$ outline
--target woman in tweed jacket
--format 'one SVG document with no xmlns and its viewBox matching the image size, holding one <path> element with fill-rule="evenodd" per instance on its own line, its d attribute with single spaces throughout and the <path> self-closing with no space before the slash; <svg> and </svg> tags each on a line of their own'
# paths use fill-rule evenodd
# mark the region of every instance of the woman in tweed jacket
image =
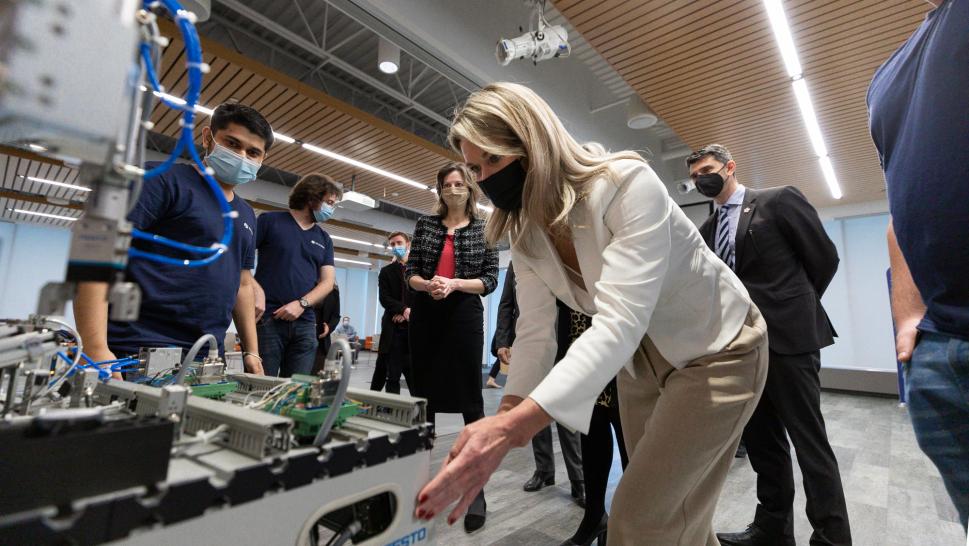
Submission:
<svg viewBox="0 0 969 546">
<path fill-rule="evenodd" d="M 411 309 L 410 326 L 413 385 L 409 385 L 411 394 L 428 399 L 428 418 L 433 424 L 435 413 L 462 413 L 466 425 L 484 417 L 482 396 L 483 312 L 481 297 L 496 289 L 498 272 L 498 250 L 486 246 L 483 219 L 478 218 L 477 206 L 479 191 L 472 174 L 463 163 L 450 163 L 440 170 L 437 176 L 437 215 L 422 216 L 417 222 L 406 273 L 409 285 L 417 292 Z M 486 508 L 482 492 L 471 506 L 465 519 L 465 528 L 469 533 L 484 525 Z"/>
</svg>

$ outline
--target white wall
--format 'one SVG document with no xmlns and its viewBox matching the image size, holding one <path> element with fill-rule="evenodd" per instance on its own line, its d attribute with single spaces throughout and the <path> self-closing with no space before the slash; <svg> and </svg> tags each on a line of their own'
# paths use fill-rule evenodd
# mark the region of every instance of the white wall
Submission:
<svg viewBox="0 0 969 546">
<path fill-rule="evenodd" d="M 70 242 L 70 231 L 63 228 L 53 228 L 30 224 L 20 224 L 0 223 L 0 318 L 25 318 L 36 311 L 40 290 L 48 282 L 64 280 Z M 66 310 L 68 321 L 73 324 L 73 316 L 69 304 Z"/>
<path fill-rule="evenodd" d="M 824 227 L 837 247 L 841 262 L 838 271 L 822 301 L 839 335 L 834 345 L 822 350 L 822 363 L 823 367 L 896 371 L 893 334 L 886 274 L 889 264 L 885 237 L 888 221 L 887 213 L 868 216 L 832 219 L 825 222 Z"/>
</svg>

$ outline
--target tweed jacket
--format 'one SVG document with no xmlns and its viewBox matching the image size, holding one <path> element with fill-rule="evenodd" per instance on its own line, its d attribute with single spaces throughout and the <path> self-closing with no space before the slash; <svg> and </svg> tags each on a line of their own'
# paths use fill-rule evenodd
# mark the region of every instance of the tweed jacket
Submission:
<svg viewBox="0 0 969 546">
<path fill-rule="evenodd" d="M 484 292 L 481 296 L 488 295 L 496 289 L 498 277 L 498 249 L 487 247 L 484 230 L 485 221 L 477 218 L 463 228 L 455 230 L 454 237 L 455 263 L 455 277 L 462 279 L 480 279 L 484 285 Z M 433 279 L 445 242 L 448 229 L 442 222 L 442 217 L 435 215 L 421 216 L 417 223 L 406 270 L 406 276 L 408 283 L 412 276 L 418 275 L 425 279 Z"/>
</svg>

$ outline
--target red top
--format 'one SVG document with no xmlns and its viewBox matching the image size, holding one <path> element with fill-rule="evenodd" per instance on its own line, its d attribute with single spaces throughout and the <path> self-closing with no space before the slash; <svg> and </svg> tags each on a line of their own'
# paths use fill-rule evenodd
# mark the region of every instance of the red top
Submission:
<svg viewBox="0 0 969 546">
<path fill-rule="evenodd" d="M 445 240 L 444 246 L 441 253 L 435 273 L 435 275 L 447 278 L 454 278 L 455 274 L 455 259 L 454 238 L 454 234 L 447 234 Z"/>
</svg>

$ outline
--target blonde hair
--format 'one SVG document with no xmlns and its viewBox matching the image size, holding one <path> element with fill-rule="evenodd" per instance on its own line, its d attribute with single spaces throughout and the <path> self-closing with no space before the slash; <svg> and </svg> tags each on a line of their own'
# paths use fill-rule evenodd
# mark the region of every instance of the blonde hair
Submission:
<svg viewBox="0 0 969 546">
<path fill-rule="evenodd" d="M 477 183 L 474 175 L 466 164 L 457 162 L 450 162 L 440 169 L 437 174 L 437 180 L 436 187 L 438 202 L 435 209 L 435 213 L 443 218 L 448 214 L 448 207 L 443 198 L 443 183 L 445 178 L 453 172 L 459 172 L 465 185 L 469 190 L 469 196 L 465 206 L 465 215 L 472 221 L 478 219 L 478 213 L 477 204 L 480 200 L 481 196 L 481 191 Z"/>
<path fill-rule="evenodd" d="M 449 133 L 449 144 L 460 153 L 460 143 L 465 140 L 493 155 L 522 157 L 527 170 L 520 211 L 507 211 L 496 208 L 490 215 L 486 229 L 487 241 L 493 245 L 510 234 L 512 243 L 526 252 L 521 236 L 527 223 L 554 233 L 565 228 L 568 215 L 577 202 L 587 191 L 586 185 L 605 174 L 615 180 L 615 173 L 609 168 L 611 162 L 622 159 L 644 160 L 634 152 L 609 153 L 597 143 L 579 144 L 565 128 L 561 121 L 544 100 L 528 87 L 511 83 L 493 83 L 471 94 L 463 106 L 457 108 Z"/>
</svg>

